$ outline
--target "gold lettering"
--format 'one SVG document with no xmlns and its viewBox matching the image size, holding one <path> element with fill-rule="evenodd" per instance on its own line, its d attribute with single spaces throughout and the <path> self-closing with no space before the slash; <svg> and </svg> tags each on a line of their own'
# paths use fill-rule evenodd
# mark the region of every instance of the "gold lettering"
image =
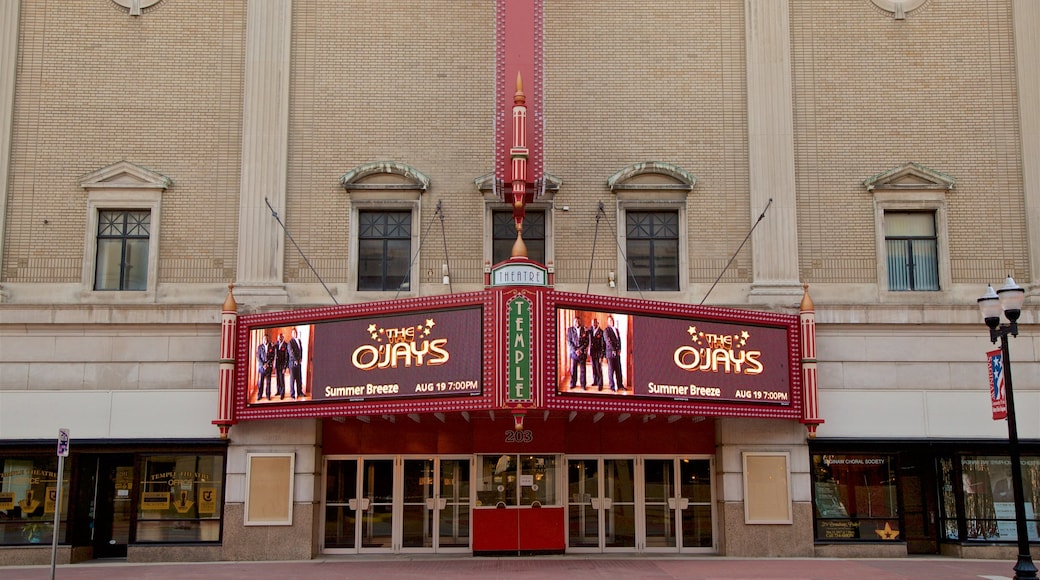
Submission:
<svg viewBox="0 0 1040 580">
<path fill-rule="evenodd" d="M 378 361 L 379 353 L 375 346 L 367 345 L 362 345 L 353 352 L 352 361 L 355 367 L 361 370 L 370 370 L 374 368 Z"/>
<path fill-rule="evenodd" d="M 450 353 L 444 348 L 449 340 L 445 339 L 437 339 L 429 342 L 429 351 L 439 356 L 433 357 L 432 355 L 430 359 L 426 364 L 428 366 L 437 366 L 442 365 L 448 362 L 450 358 Z"/>
</svg>

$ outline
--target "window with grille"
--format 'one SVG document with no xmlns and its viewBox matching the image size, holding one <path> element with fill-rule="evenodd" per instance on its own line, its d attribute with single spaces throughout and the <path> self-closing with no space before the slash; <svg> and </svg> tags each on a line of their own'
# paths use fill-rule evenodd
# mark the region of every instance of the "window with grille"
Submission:
<svg viewBox="0 0 1040 580">
<path fill-rule="evenodd" d="M 492 263 L 496 264 L 511 257 L 512 248 L 516 240 L 516 230 L 512 211 L 495 211 L 492 215 Z M 546 229 L 546 217 L 544 211 L 527 211 L 522 226 L 522 237 L 528 252 L 528 258 L 545 265 Z"/>
<path fill-rule="evenodd" d="M 360 211 L 358 215 L 359 231 L 358 274 L 358 290 L 390 291 L 395 290 L 410 290 L 409 270 L 411 261 L 411 227 L 412 215 L 410 211 Z"/>
<path fill-rule="evenodd" d="M 679 289 L 679 215 L 677 211 L 627 211 L 626 216 L 626 255 L 628 263 L 627 289 L 631 291 L 649 290 L 654 291 L 674 291 Z"/>
<path fill-rule="evenodd" d="M 938 266 L 938 244 L 936 232 L 935 217 L 934 212 L 893 212 L 889 211 L 884 213 L 885 229 L 885 240 L 888 280 L 888 286 L 890 291 L 936 291 L 940 290 Z"/>
<path fill-rule="evenodd" d="M 139 291 L 147 290 L 148 262 L 151 222 L 151 212 L 147 210 L 100 210 L 98 216 L 97 247 L 94 290 Z"/>
</svg>

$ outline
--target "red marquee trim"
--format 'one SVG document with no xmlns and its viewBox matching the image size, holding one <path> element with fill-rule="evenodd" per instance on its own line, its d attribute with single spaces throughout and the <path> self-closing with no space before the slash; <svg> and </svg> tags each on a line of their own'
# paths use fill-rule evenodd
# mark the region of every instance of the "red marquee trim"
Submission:
<svg viewBox="0 0 1040 580">
<path fill-rule="evenodd" d="M 680 416 L 737 417 L 805 420 L 804 410 L 802 340 L 799 316 L 773 312 L 740 310 L 594 295 L 567 293 L 538 287 L 498 287 L 484 291 L 239 316 L 236 331 L 233 416 L 235 421 L 284 418 L 307 418 L 487 411 L 510 409 L 659 414 Z M 478 396 L 463 396 L 425 399 L 385 399 L 358 401 L 307 401 L 248 405 L 249 333 L 257 328 L 306 324 L 345 319 L 386 316 L 475 306 L 482 308 L 481 328 L 472 331 L 482 333 L 482 393 Z M 604 311 L 670 318 L 688 318 L 721 323 L 742 324 L 782 329 L 785 333 L 790 403 L 784 406 L 693 400 L 686 401 L 633 397 L 588 397 L 557 393 L 557 307 Z M 537 355 L 532 362 L 532 400 L 518 405 L 507 401 L 506 321 L 509 300 L 520 294 L 532 303 L 531 352 Z"/>
</svg>

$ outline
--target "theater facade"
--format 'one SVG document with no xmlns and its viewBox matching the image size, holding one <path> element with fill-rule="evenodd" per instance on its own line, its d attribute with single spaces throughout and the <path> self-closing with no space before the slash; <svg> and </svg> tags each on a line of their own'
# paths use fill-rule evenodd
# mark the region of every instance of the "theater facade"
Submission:
<svg viewBox="0 0 1040 580">
<path fill-rule="evenodd" d="M 303 560 L 328 556 L 713 555 L 736 557 L 905 557 L 916 554 L 1014 559 L 1019 536 L 1008 425 L 994 403 L 994 349 L 976 299 L 1011 278 L 1026 295 L 1003 371 L 1013 366 L 1026 537 L 1040 551 L 1040 62 L 1040 3 L 1033 0 L 517 0 L 308 2 L 297 0 L 5 0 L 0 15 L 0 564 L 47 564 L 54 542 L 60 564 L 115 557 L 129 561 Z"/>
<path fill-rule="evenodd" d="M 320 418 L 323 510 L 318 528 L 325 553 L 457 551 L 500 554 L 624 551 L 716 553 L 722 528 L 761 524 L 793 524 L 792 447 L 721 453 L 740 464 L 753 498 L 743 515 L 719 513 L 715 502 L 718 447 L 716 422 L 728 417 L 819 424 L 804 402 L 812 397 L 812 376 L 802 372 L 813 334 L 811 309 L 799 316 L 562 293 L 543 286 L 503 286 L 474 293 L 234 317 L 233 297 L 225 304 L 226 342 L 234 351 L 234 386 L 221 385 L 229 414 L 216 421 L 226 434 L 240 428 L 235 423 L 300 418 Z M 290 523 L 294 454 L 246 453 L 246 521 L 268 517 Z M 272 383 L 258 353 L 290 334 L 301 343 L 300 388 L 283 371 Z M 541 266 L 517 257 L 499 268 L 521 271 Z M 614 341 L 609 349 L 595 342 Z"/>
</svg>

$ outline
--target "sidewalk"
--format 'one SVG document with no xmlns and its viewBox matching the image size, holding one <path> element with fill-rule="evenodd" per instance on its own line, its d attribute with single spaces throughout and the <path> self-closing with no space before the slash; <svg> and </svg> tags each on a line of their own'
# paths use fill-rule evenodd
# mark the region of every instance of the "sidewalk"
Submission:
<svg viewBox="0 0 1040 580">
<path fill-rule="evenodd" d="M 575 580 L 589 578 L 617 580 L 657 579 L 747 580 L 754 579 L 797 580 L 945 580 L 974 579 L 999 580 L 1012 578 L 1014 562 L 1006 561 L 938 558 L 868 559 L 734 559 L 720 557 L 631 557 L 603 554 L 589 557 L 576 556 L 501 558 L 425 556 L 370 557 L 364 556 L 327 558 L 296 562 L 245 562 L 130 564 L 119 561 L 98 561 L 57 567 L 55 578 L 63 580 L 150 580 L 192 578 L 219 580 L 305 579 L 310 580 L 352 579 L 365 580 L 447 578 L 492 579 L 532 578 L 539 580 Z M 50 566 L 0 567 L 0 577 L 4 580 L 37 580 L 50 578 Z"/>
</svg>

